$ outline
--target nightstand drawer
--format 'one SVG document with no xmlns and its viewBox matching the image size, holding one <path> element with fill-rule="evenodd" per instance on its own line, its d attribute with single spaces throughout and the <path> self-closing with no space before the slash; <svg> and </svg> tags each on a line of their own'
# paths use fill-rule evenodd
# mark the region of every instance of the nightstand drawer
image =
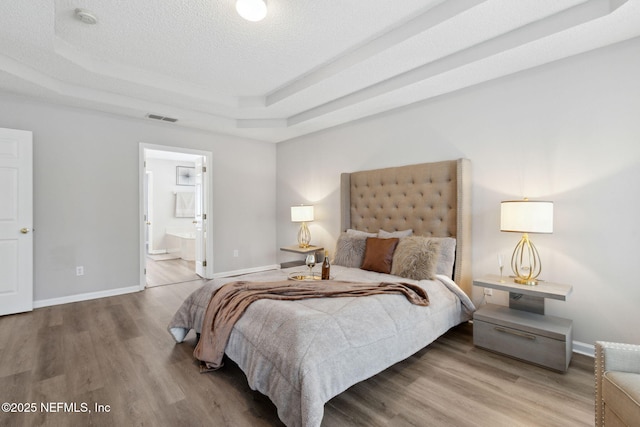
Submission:
<svg viewBox="0 0 640 427">
<path fill-rule="evenodd" d="M 553 316 L 548 316 L 512 309 L 502 306 L 488 304 L 480 307 L 474 314 L 474 345 L 563 372 L 567 370 L 572 354 L 572 324 L 570 320 Z"/>
<path fill-rule="evenodd" d="M 567 350 L 569 343 L 563 340 L 559 340 L 514 328 L 474 319 L 474 345 L 497 352 L 563 372 L 566 371 L 569 361 L 567 357 Z"/>
</svg>

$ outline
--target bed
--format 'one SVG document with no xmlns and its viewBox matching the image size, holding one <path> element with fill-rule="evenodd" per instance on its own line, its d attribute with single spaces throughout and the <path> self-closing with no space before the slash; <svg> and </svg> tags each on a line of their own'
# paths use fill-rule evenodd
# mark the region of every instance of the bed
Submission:
<svg viewBox="0 0 640 427">
<path fill-rule="evenodd" d="M 411 304 L 401 295 L 376 295 L 363 297 L 319 298 L 294 301 L 259 300 L 250 305 L 232 329 L 224 353 L 245 372 L 250 387 L 268 396 L 276 406 L 280 419 L 288 426 L 317 427 L 322 421 L 325 403 L 351 386 L 374 375 L 425 347 L 452 327 L 470 319 L 475 308 L 469 297 L 471 290 L 470 263 L 470 163 L 464 159 L 341 174 L 341 223 L 343 230 L 338 240 L 331 272 L 333 280 L 353 282 L 403 282 L 417 285 L 426 290 L 430 304 L 426 307 Z M 301 267 L 294 267 L 210 281 L 187 298 L 167 327 L 176 341 L 181 342 L 191 328 L 200 334 L 206 309 L 212 295 L 224 284 L 237 281 L 262 282 L 286 280 L 291 272 Z M 381 244 L 383 256 L 371 249 Z"/>
</svg>

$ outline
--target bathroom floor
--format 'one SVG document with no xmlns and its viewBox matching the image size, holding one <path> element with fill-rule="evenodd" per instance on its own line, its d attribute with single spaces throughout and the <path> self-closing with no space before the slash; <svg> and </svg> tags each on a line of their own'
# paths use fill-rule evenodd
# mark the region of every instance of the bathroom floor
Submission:
<svg viewBox="0 0 640 427">
<path fill-rule="evenodd" d="M 155 260 L 147 256 L 146 271 L 147 269 L 146 279 L 147 287 L 159 286 L 203 279 L 195 273 L 195 262 L 181 259 Z"/>
</svg>

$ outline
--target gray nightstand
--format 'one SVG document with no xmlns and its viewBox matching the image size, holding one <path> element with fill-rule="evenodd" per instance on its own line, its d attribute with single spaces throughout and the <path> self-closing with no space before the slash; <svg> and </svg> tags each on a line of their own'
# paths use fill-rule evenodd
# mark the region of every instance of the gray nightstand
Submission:
<svg viewBox="0 0 640 427">
<path fill-rule="evenodd" d="M 509 292 L 509 307 L 487 304 L 480 307 L 474 314 L 474 329 L 473 333 L 474 345 L 483 348 L 562 372 L 566 371 L 571 360 L 572 348 L 572 320 L 543 314 L 545 297 L 565 301 L 573 286 L 542 281 L 536 286 L 515 284 L 511 278 L 505 277 L 501 283 L 499 275 L 488 275 L 473 282 L 474 286 L 496 289 Z"/>
<path fill-rule="evenodd" d="M 305 256 L 310 253 L 316 253 L 316 264 L 321 265 L 324 259 L 324 248 L 316 246 L 310 246 L 306 248 L 300 248 L 297 244 L 292 246 L 287 246 L 279 248 L 283 251 L 290 252 L 300 254 Z M 301 260 L 299 261 L 292 261 L 281 263 L 281 268 L 285 268 L 290 267 L 304 265 L 306 261 Z"/>
</svg>

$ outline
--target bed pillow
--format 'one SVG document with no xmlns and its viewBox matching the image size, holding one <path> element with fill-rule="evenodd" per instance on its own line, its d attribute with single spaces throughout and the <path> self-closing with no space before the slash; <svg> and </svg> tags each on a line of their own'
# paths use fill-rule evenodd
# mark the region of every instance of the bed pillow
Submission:
<svg viewBox="0 0 640 427">
<path fill-rule="evenodd" d="M 348 267 L 359 268 L 362 264 L 364 256 L 366 241 L 366 236 L 349 235 L 348 233 L 342 233 L 338 239 L 335 250 L 333 264 Z"/>
<path fill-rule="evenodd" d="M 345 233 L 349 236 L 365 238 L 368 237 L 377 237 L 377 233 L 373 233 L 361 231 L 353 229 L 347 229 Z"/>
<path fill-rule="evenodd" d="M 393 255 L 400 239 L 396 238 L 389 238 L 383 239 L 375 237 L 368 237 L 366 240 L 364 259 L 361 266 L 361 269 L 379 272 L 382 273 L 390 273 L 391 271 L 393 259 Z"/>
<path fill-rule="evenodd" d="M 440 253 L 436 268 L 436 274 L 441 274 L 451 278 L 453 278 L 453 272 L 455 260 L 456 243 L 456 239 L 451 237 L 430 237 L 430 239 L 440 242 Z"/>
<path fill-rule="evenodd" d="M 430 280 L 435 279 L 437 265 L 440 253 L 440 241 L 432 238 L 428 238 L 416 236 L 401 238 L 393 257 L 391 274 L 415 280 L 422 280 L 426 279 Z"/>
<path fill-rule="evenodd" d="M 413 230 L 411 229 L 398 231 L 390 232 L 380 229 L 376 237 L 383 238 L 391 238 L 395 237 L 399 238 L 411 236 L 413 234 Z"/>
</svg>

